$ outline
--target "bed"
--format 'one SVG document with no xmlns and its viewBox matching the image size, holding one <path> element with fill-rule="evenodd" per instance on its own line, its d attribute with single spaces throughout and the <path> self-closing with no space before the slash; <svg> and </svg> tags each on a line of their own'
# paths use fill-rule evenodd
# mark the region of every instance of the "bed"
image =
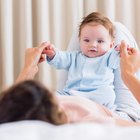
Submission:
<svg viewBox="0 0 140 140">
<path fill-rule="evenodd" d="M 17 122 L 4 124 L 0 126 L 0 140 L 133 140 L 139 140 L 140 138 L 140 127 L 119 127 L 112 124 L 107 124 L 87 123 L 67 124 L 59 126 L 56 126 L 45 122 L 39 121 L 21 121 Z"/>
</svg>

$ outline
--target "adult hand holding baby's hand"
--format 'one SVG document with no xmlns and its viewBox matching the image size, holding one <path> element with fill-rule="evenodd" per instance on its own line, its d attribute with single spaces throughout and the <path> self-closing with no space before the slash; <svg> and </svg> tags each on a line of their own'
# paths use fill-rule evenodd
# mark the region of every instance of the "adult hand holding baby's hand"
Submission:
<svg viewBox="0 0 140 140">
<path fill-rule="evenodd" d="M 140 70 L 140 51 L 134 48 L 129 47 L 126 43 L 127 42 L 122 41 L 120 46 L 121 62 L 121 68 L 122 72 L 126 73 L 127 72 L 133 74 L 135 74 L 138 70 L 139 68 Z"/>
<path fill-rule="evenodd" d="M 48 42 L 46 42 L 44 43 L 46 47 L 45 48 L 43 51 L 43 54 L 46 54 L 48 58 L 49 56 L 49 59 L 53 59 L 53 57 L 54 57 L 56 53 L 55 52 L 54 45 Z"/>
<path fill-rule="evenodd" d="M 29 48 L 26 50 L 25 57 L 25 59 L 24 66 L 17 79 L 16 82 L 18 82 L 29 79 L 33 79 L 36 74 L 38 71 L 38 65 L 39 63 L 44 61 L 46 59 L 43 57 L 44 53 L 43 52 L 46 46 L 46 45 L 47 44 L 43 43 L 37 47 Z"/>
</svg>

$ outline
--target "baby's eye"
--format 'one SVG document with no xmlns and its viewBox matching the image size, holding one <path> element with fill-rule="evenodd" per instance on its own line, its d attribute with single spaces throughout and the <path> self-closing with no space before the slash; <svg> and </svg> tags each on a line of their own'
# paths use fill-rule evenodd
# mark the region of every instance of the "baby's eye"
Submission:
<svg viewBox="0 0 140 140">
<path fill-rule="evenodd" d="M 98 40 L 98 43 L 104 43 L 104 41 L 102 40 Z"/>
<path fill-rule="evenodd" d="M 84 39 L 84 42 L 89 42 L 89 39 Z"/>
</svg>

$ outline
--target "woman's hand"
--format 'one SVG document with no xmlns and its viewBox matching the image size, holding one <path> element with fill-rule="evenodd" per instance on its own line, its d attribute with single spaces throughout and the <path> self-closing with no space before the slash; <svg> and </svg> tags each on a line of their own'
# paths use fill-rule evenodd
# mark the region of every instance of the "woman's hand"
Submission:
<svg viewBox="0 0 140 140">
<path fill-rule="evenodd" d="M 138 70 L 139 68 L 140 70 L 140 51 L 139 51 L 134 48 L 130 48 L 123 40 L 120 45 L 120 49 L 121 63 L 121 68 L 122 74 L 128 73 L 134 75 Z"/>
<path fill-rule="evenodd" d="M 139 79 L 135 76 L 135 74 L 138 70 L 139 68 L 140 70 L 140 51 L 139 51 L 134 48 L 128 48 L 126 43 L 123 41 L 122 41 L 120 46 L 121 62 L 121 72 L 122 78 L 127 87 L 128 87 L 135 97 L 140 104 L 140 92 L 139 94 L 140 87 L 140 83 Z"/>
<path fill-rule="evenodd" d="M 37 66 L 39 62 L 40 63 L 44 61 L 45 61 L 45 57 L 43 51 L 45 50 L 47 42 L 43 42 L 45 43 L 42 43 L 39 47 L 29 48 L 26 50 L 25 57 L 25 63 L 24 67 L 33 66 L 31 67 L 36 66 Z"/>
<path fill-rule="evenodd" d="M 17 82 L 18 82 L 29 79 L 33 79 L 38 71 L 38 64 L 44 61 L 45 59 L 44 52 L 43 52 L 46 47 L 47 43 L 48 42 L 43 42 L 45 43 L 42 43 L 39 47 L 29 48 L 26 50 L 25 57 L 24 67 L 20 73 L 16 81 Z"/>
</svg>

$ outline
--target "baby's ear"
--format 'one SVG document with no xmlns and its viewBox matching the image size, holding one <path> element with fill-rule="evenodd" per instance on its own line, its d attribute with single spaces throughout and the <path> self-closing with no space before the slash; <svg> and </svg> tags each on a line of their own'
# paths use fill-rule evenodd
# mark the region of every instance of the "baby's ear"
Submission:
<svg viewBox="0 0 140 140">
<path fill-rule="evenodd" d="M 110 43 L 110 48 L 114 47 L 115 42 L 113 40 L 111 44 Z"/>
</svg>

